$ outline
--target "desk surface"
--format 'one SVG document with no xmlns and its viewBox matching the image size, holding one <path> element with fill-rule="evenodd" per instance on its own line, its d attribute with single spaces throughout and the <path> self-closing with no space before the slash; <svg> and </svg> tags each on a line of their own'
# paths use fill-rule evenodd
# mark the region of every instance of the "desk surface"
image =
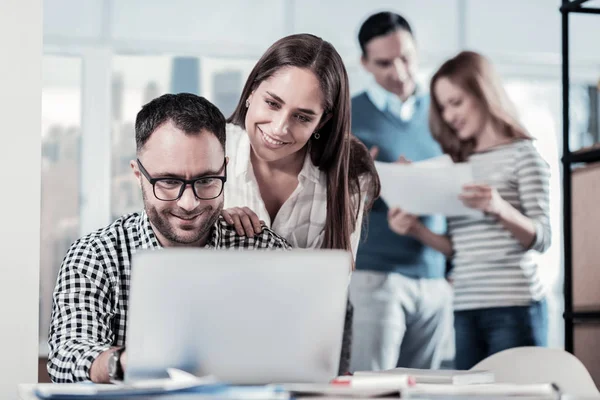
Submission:
<svg viewBox="0 0 600 400">
<path fill-rule="evenodd" d="M 19 384 L 18 387 L 18 400 L 40 400 L 34 395 L 33 391 L 35 384 Z M 600 396 L 598 397 L 577 397 L 563 394 L 560 400 L 600 400 Z M 342 397 L 329 398 L 331 399 L 340 400 L 360 400 L 355 398 L 353 399 L 345 399 Z M 300 400 L 321 399 L 323 400 L 327 398 L 321 397 L 322 398 L 315 397 L 311 397 L 306 399 L 298 398 Z M 516 396 L 515 399 L 519 399 Z"/>
<path fill-rule="evenodd" d="M 21 384 L 19 385 L 18 386 L 18 399 L 21 400 L 38 400 L 38 398 L 34 395 L 33 390 L 35 384 Z"/>
</svg>

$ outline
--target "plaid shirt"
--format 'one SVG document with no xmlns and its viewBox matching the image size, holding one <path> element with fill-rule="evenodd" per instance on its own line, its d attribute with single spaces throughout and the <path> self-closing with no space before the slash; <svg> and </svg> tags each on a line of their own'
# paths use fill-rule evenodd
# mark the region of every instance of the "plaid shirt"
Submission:
<svg viewBox="0 0 600 400">
<path fill-rule="evenodd" d="M 61 266 L 53 296 L 53 311 L 48 343 L 50 350 L 47 368 L 52 381 L 64 383 L 89 380 L 91 364 L 100 354 L 114 346 L 125 346 L 131 265 L 131 256 L 139 249 L 161 249 L 145 212 L 124 215 L 107 227 L 92 233 L 76 241 L 70 248 Z M 227 248 L 254 249 L 288 249 L 292 247 L 285 240 L 265 227 L 261 234 L 252 238 L 241 236 L 220 217 L 214 226 L 206 248 L 222 249 Z"/>
</svg>

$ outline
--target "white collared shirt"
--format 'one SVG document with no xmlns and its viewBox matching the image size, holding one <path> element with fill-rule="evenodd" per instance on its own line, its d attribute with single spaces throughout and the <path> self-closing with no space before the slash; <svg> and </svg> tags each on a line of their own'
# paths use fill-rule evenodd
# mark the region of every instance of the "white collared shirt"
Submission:
<svg viewBox="0 0 600 400">
<path fill-rule="evenodd" d="M 377 83 L 374 82 L 369 85 L 366 91 L 367 95 L 373 104 L 381 111 L 388 111 L 403 121 L 407 121 L 413 118 L 415 110 L 415 101 L 416 96 L 412 95 L 406 101 L 402 101 L 398 96 L 385 90 Z"/>
<path fill-rule="evenodd" d="M 259 188 L 253 170 L 250 157 L 251 148 L 249 138 L 245 130 L 233 124 L 227 124 L 227 136 L 226 153 L 229 158 L 227 170 L 227 179 L 224 192 L 224 208 L 241 207 L 247 207 L 254 211 L 272 230 L 284 238 L 295 248 L 321 248 L 324 238 L 324 233 L 327 210 L 327 181 L 325 172 L 319 170 L 312 162 L 308 153 L 305 159 L 303 167 L 298 176 L 298 185 L 294 191 L 281 207 L 273 221 L 272 221 L 260 194 Z M 355 259 L 360 236 L 364 204 L 364 194 L 362 198 L 357 226 L 351 237 L 352 252 Z"/>
</svg>

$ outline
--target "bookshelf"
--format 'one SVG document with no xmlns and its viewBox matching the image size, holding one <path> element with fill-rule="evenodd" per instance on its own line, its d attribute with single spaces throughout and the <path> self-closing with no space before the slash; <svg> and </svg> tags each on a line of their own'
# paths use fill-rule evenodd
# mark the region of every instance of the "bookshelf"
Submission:
<svg viewBox="0 0 600 400">
<path fill-rule="evenodd" d="M 600 236 L 596 236 L 600 231 L 600 191 L 587 188 L 597 187 L 600 180 L 600 161 L 600 148 L 596 147 L 588 150 L 570 152 L 569 105 L 570 82 L 569 59 L 569 15 L 574 14 L 600 14 L 600 8 L 586 7 L 587 0 L 563 0 L 560 9 L 562 20 L 562 96 L 563 118 L 563 202 L 564 256 L 564 291 L 565 349 L 574 354 L 584 362 L 599 386 L 600 384 L 600 352 L 593 343 L 600 332 L 600 286 L 594 286 L 594 278 L 600 283 L 600 271 L 589 272 L 600 265 L 600 258 L 594 258 L 589 255 L 596 251 L 600 255 Z M 585 292 L 591 294 L 587 301 L 582 299 Z M 582 213 L 587 213 L 586 206 L 592 215 L 583 215 L 589 219 L 582 218 Z M 577 196 L 585 192 L 585 196 Z"/>
</svg>

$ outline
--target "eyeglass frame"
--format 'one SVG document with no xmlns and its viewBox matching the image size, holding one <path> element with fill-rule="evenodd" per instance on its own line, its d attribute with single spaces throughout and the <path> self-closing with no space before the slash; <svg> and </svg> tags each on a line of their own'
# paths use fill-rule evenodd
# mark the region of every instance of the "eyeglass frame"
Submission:
<svg viewBox="0 0 600 400">
<path fill-rule="evenodd" d="M 219 197 L 223 192 L 225 184 L 227 180 L 227 172 L 226 163 L 227 159 L 225 158 L 222 168 L 224 171 L 224 175 L 222 176 L 211 175 L 203 176 L 190 180 L 174 177 L 153 178 L 142 164 L 138 157 L 136 160 L 140 171 L 143 175 L 153 187 L 153 193 L 156 199 L 162 201 L 178 201 L 183 195 L 188 185 L 190 185 L 195 198 L 201 200 L 211 200 Z M 220 179 L 222 182 L 221 190 L 218 195 L 210 198 L 199 197 L 196 191 L 195 184 L 198 180 L 209 179 Z M 178 181 L 182 183 L 179 194 L 175 199 L 167 200 L 159 198 L 156 194 L 155 184 L 160 181 L 164 181 L 165 180 Z"/>
</svg>

